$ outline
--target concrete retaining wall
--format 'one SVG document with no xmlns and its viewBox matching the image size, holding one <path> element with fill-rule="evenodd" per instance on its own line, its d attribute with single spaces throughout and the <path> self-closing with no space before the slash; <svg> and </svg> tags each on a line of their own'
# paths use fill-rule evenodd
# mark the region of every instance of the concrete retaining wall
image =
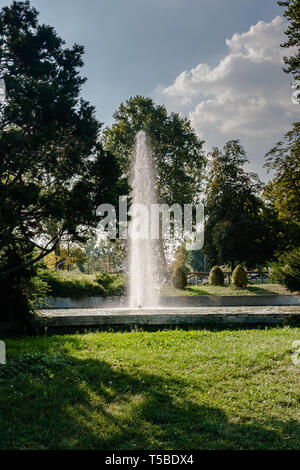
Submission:
<svg viewBox="0 0 300 470">
<path fill-rule="evenodd" d="M 96 315 L 72 315 L 56 316 L 48 318 L 48 327 L 52 327 L 56 328 L 63 327 L 93 327 L 91 328 L 104 327 L 120 326 L 124 327 L 128 326 L 132 327 L 137 326 L 165 326 L 188 325 L 195 325 L 246 326 L 267 325 L 265 326 L 291 324 L 291 322 L 296 325 L 300 325 L 300 313 L 291 314 L 279 313 L 259 313 L 255 312 L 246 314 L 242 313 L 198 313 L 189 314 L 187 313 L 180 314 L 163 312 L 162 314 L 124 314 L 120 315 L 116 314 Z"/>
<path fill-rule="evenodd" d="M 240 306 L 296 306 L 300 305 L 300 296 L 294 295 L 274 295 L 240 296 L 178 296 L 162 297 L 160 303 L 160 307 L 205 307 Z M 96 308 L 110 308 L 125 307 L 129 304 L 127 298 L 115 297 L 108 298 L 100 297 L 88 297 L 80 299 L 62 298 L 57 297 L 55 298 L 52 297 L 45 300 L 40 306 L 41 309 Z"/>
<path fill-rule="evenodd" d="M 102 297 L 85 297 L 80 299 L 76 299 L 56 297 L 48 297 L 44 302 L 39 305 L 39 308 L 44 309 L 71 309 L 78 308 L 82 309 L 85 308 L 111 308 L 123 306 L 124 298 L 118 297 L 112 297 L 108 298 Z"/>
<path fill-rule="evenodd" d="M 216 296 L 213 295 L 209 296 L 164 297 L 161 300 L 161 306 L 178 307 L 184 306 L 193 307 L 211 307 L 257 306 L 296 306 L 300 305 L 300 296 L 292 295 L 276 295 L 230 296 Z"/>
</svg>

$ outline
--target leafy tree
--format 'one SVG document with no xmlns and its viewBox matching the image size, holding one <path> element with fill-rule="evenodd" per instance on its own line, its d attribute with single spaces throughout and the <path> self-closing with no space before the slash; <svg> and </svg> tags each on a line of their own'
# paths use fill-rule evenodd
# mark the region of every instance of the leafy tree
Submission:
<svg viewBox="0 0 300 470">
<path fill-rule="evenodd" d="M 126 259 L 126 245 L 124 240 L 117 239 L 112 241 L 106 238 L 99 240 L 97 236 L 93 236 L 84 246 L 86 260 L 84 264 L 85 270 L 90 273 L 97 272 L 119 272 L 124 270 L 124 262 Z"/>
<path fill-rule="evenodd" d="M 300 234 L 300 181 L 299 177 L 300 169 L 300 122 L 294 124 L 293 129 L 286 134 L 283 141 L 276 144 L 274 148 L 270 150 L 266 156 L 267 160 L 266 167 L 274 172 L 274 176 L 273 180 L 269 182 L 264 191 L 264 196 L 271 211 L 273 220 L 273 233 L 276 229 L 278 244 L 278 253 L 293 249 L 294 246 L 299 246 Z M 300 0 L 287 0 L 278 2 L 282 6 L 286 7 L 285 15 L 290 22 L 287 31 L 286 29 L 287 41 L 281 46 L 287 48 L 294 48 L 296 54 L 285 57 L 285 63 L 289 66 L 284 72 L 291 73 L 298 82 L 298 88 L 299 90 L 300 70 L 300 55 L 299 51 L 300 39 Z M 276 222 L 274 215 L 278 218 Z"/>
<path fill-rule="evenodd" d="M 294 48 L 295 53 L 284 58 L 284 60 L 288 67 L 284 69 L 286 73 L 291 73 L 294 77 L 297 82 L 298 80 L 297 87 L 298 91 L 300 88 L 300 0 L 284 0 L 284 1 L 278 1 L 278 5 L 286 7 L 284 15 L 289 21 L 289 25 L 286 31 L 287 38 L 286 42 L 282 44 L 282 47 L 287 48 Z"/>
<path fill-rule="evenodd" d="M 150 135 L 153 146 L 159 194 L 162 202 L 169 204 L 177 203 L 181 204 L 194 202 L 199 196 L 203 183 L 203 174 L 205 163 L 205 159 L 202 148 L 203 142 L 199 140 L 189 121 L 175 112 L 168 115 L 165 107 L 156 105 L 152 99 L 140 96 L 136 96 L 127 100 L 125 104 L 121 104 L 118 110 L 113 115 L 115 121 L 111 127 L 104 130 L 103 139 L 105 148 L 115 154 L 119 161 L 124 175 L 128 177 L 130 170 L 130 165 L 133 153 L 135 136 L 138 131 L 144 129 Z"/>
<path fill-rule="evenodd" d="M 176 113 L 168 114 L 165 107 L 156 105 L 151 98 L 136 96 L 127 100 L 125 104 L 121 104 L 119 108 L 113 115 L 115 121 L 110 128 L 106 128 L 103 134 L 104 148 L 114 153 L 118 159 L 125 178 L 129 179 L 132 158 L 134 151 L 134 140 L 138 131 L 145 130 L 150 137 L 153 149 L 154 161 L 159 198 L 161 202 L 171 205 L 175 203 L 181 205 L 198 202 L 200 198 L 200 192 L 203 185 L 203 175 L 206 160 L 202 149 L 204 143 L 199 140 L 189 121 Z M 162 274 L 164 279 L 169 279 L 169 272 L 166 261 L 163 241 L 160 237 L 159 249 L 160 253 Z"/>
<path fill-rule="evenodd" d="M 289 223 L 287 220 L 279 219 L 277 210 L 275 207 L 275 203 L 274 196 L 272 192 L 272 182 L 270 182 L 265 185 L 262 196 L 263 200 L 263 211 L 262 215 L 264 220 L 264 225 L 269 237 L 271 245 L 273 251 L 274 259 L 278 257 L 280 253 L 286 251 L 289 247 L 294 245 L 295 240 L 299 234 L 299 228 L 293 224 Z"/>
<path fill-rule="evenodd" d="M 212 153 L 206 193 L 206 201 L 207 217 L 205 231 L 205 244 L 204 249 L 212 264 L 221 265 L 230 262 L 232 267 L 241 262 L 246 262 L 250 266 L 254 266 L 258 263 L 262 263 L 267 259 L 271 258 L 273 251 L 270 235 L 265 223 L 263 211 L 263 202 L 257 195 L 263 186 L 255 174 L 245 172 L 243 167 L 247 160 L 244 149 L 237 140 L 232 140 L 225 145 L 223 151 L 215 148 Z"/>
<path fill-rule="evenodd" d="M 10 6 L 3 8 L 0 13 L 0 79 L 4 80 L 6 87 L 6 99 L 2 106 L 0 120 L 0 252 L 1 256 L 0 277 L 21 270 L 25 265 L 35 263 L 54 250 L 65 236 L 71 241 L 84 239 L 88 229 L 95 226 L 97 222 L 95 211 L 98 204 L 105 202 L 117 203 L 117 182 L 120 172 L 114 157 L 108 152 L 104 152 L 98 141 L 100 125 L 95 117 L 94 108 L 80 97 L 80 89 L 85 80 L 80 75 L 78 70 L 82 65 L 83 47 L 76 45 L 70 49 L 64 47 L 64 43 L 52 27 L 38 24 L 38 12 L 27 2 L 14 2 Z M 21 247 L 25 258 L 19 265 L 9 261 L 7 248 L 17 244 Z M 48 229 L 54 225 L 54 232 Z"/>
<path fill-rule="evenodd" d="M 78 45 L 68 49 L 52 27 L 38 24 L 38 12 L 30 6 L 29 1 L 19 2 L 13 1 L 9 7 L 4 7 L 0 13 L 0 80 L 5 83 L 6 91 L 5 99 L 1 101 L 0 120 L 0 260 L 1 295 L 5 302 L 25 317 L 29 317 L 31 309 L 29 298 L 35 298 L 28 283 L 34 274 L 34 265 L 57 248 L 61 241 L 66 240 L 70 242 L 83 241 L 89 230 L 97 225 L 96 208 L 102 202 L 117 203 L 118 194 L 125 192 L 118 181 L 120 174 L 119 166 L 111 153 L 103 150 L 98 141 L 101 126 L 95 117 L 94 108 L 80 97 L 80 89 L 85 80 L 78 71 L 82 65 L 83 47 Z M 9 290 L 10 285 L 15 287 Z"/>
<path fill-rule="evenodd" d="M 267 197 L 274 202 L 274 206 L 278 214 L 280 220 L 285 221 L 294 226 L 300 226 L 300 122 L 295 124 L 293 129 L 286 134 L 284 142 L 280 142 L 266 155 L 267 161 L 266 167 L 274 172 L 274 178 L 268 185 L 266 193 Z"/>
<path fill-rule="evenodd" d="M 43 263 L 48 269 L 52 270 L 56 270 L 57 268 L 61 268 L 61 270 L 70 270 L 70 268 L 78 267 L 79 269 L 83 270 L 83 266 L 86 260 L 86 255 L 83 249 L 78 245 L 69 245 L 60 247 L 60 256 L 57 256 L 53 251 L 43 259 Z"/>
<path fill-rule="evenodd" d="M 207 265 L 204 252 L 203 250 L 194 250 L 190 252 L 190 259 L 191 269 L 196 272 L 206 271 L 207 267 Z"/>
</svg>

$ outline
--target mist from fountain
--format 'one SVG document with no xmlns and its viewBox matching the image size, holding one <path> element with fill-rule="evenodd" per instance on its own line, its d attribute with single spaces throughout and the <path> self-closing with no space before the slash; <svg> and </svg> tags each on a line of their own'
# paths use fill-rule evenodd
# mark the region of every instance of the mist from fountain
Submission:
<svg viewBox="0 0 300 470">
<path fill-rule="evenodd" d="M 135 148 L 131 171 L 131 183 L 132 191 L 131 196 L 132 208 L 130 212 L 131 218 L 129 226 L 129 231 L 130 237 L 128 261 L 129 273 L 129 307 L 133 309 L 157 308 L 159 303 L 159 252 L 158 248 L 159 240 L 151 240 L 151 205 L 158 202 L 153 161 L 153 155 L 149 139 L 144 131 L 139 131 L 136 136 L 135 141 Z M 138 209 L 138 204 L 143 204 L 147 209 L 149 216 L 147 221 L 141 219 L 141 215 Z"/>
</svg>

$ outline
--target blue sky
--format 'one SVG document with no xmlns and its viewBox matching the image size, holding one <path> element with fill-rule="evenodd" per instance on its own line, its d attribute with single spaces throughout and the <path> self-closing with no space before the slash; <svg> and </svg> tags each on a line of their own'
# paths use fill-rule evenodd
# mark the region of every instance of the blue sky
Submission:
<svg viewBox="0 0 300 470">
<path fill-rule="evenodd" d="M 212 70 L 233 52 L 225 42 L 236 33 L 246 33 L 251 27 L 262 20 L 267 24 L 283 12 L 275 0 L 78 0 L 31 0 L 40 13 L 40 21 L 53 25 L 69 46 L 75 42 L 85 46 L 86 52 L 84 59 L 85 64 L 82 72 L 88 79 L 82 94 L 96 106 L 98 118 L 107 125 L 111 125 L 113 112 L 122 101 L 137 94 L 152 96 L 157 101 L 166 104 L 169 110 L 181 112 L 191 118 L 196 131 L 205 138 L 204 131 L 208 134 L 208 148 L 215 144 L 222 145 L 228 137 L 243 139 L 243 133 L 234 124 L 219 126 L 218 135 L 214 133 L 214 123 L 210 110 L 205 110 L 202 102 L 207 100 L 213 95 L 219 99 L 218 88 L 206 90 L 203 95 L 200 80 L 196 98 L 191 97 L 190 89 L 183 88 L 187 93 L 187 100 L 182 100 L 183 90 L 174 85 L 183 72 L 195 70 L 199 64 L 206 64 Z M 265 149 L 259 148 L 260 157 L 256 156 L 257 148 L 250 148 L 248 135 L 245 142 L 254 169 L 260 172 L 263 164 L 261 156 Z M 293 121 L 295 109 L 293 108 L 288 118 L 283 119 L 280 130 L 287 130 L 289 120 Z M 278 65 L 278 76 L 288 89 L 290 84 Z M 203 126 L 206 111 L 212 123 L 210 130 Z M 278 36 L 282 31 L 282 25 L 276 25 Z M 9 5 L 8 1 L 0 0 L 0 6 Z M 199 121 L 199 104 L 204 113 Z M 235 104 L 238 108 L 243 107 L 243 100 Z M 282 111 L 273 109 L 272 113 Z M 256 93 L 263 95 L 263 90 Z M 268 144 L 273 140 L 271 135 Z M 259 39 L 260 30 L 256 34 Z"/>
</svg>

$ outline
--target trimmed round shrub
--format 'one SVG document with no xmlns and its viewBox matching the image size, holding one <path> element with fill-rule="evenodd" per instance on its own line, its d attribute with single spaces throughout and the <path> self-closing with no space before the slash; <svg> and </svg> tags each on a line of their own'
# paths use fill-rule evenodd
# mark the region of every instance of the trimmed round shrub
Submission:
<svg viewBox="0 0 300 470">
<path fill-rule="evenodd" d="M 211 269 L 209 277 L 209 284 L 213 286 L 224 286 L 224 276 L 223 272 L 219 266 L 215 266 Z"/>
<path fill-rule="evenodd" d="M 242 288 L 246 288 L 248 284 L 248 277 L 246 272 L 244 268 L 240 265 L 238 265 L 234 270 L 233 272 L 232 279 L 234 287 Z"/>
<path fill-rule="evenodd" d="M 300 250 L 299 248 L 289 253 L 284 255 L 282 261 L 283 264 L 278 264 L 273 267 L 271 273 L 271 277 L 272 281 L 277 282 L 287 288 L 291 292 L 300 291 Z"/>
<path fill-rule="evenodd" d="M 172 278 L 172 283 L 173 287 L 179 289 L 183 290 L 186 287 L 187 283 L 187 278 L 186 274 L 182 268 L 181 267 L 177 267 L 174 271 Z"/>
</svg>

